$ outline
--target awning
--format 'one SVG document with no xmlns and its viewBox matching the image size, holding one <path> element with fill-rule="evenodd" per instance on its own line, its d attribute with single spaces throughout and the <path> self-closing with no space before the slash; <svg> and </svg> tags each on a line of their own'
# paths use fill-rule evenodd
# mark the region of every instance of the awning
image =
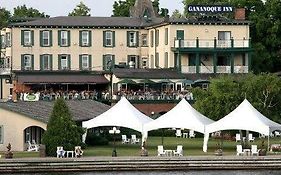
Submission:
<svg viewBox="0 0 281 175">
<path fill-rule="evenodd" d="M 149 79 L 143 79 L 139 81 L 139 83 L 148 84 L 153 84 L 157 83 Z"/>
<path fill-rule="evenodd" d="M 105 84 L 109 83 L 109 79 L 108 81 L 103 75 L 73 75 L 69 74 L 67 75 L 18 75 L 17 77 L 18 83 L 25 84 Z"/>
<path fill-rule="evenodd" d="M 130 79 L 124 79 L 118 82 L 116 83 L 123 84 L 138 84 L 136 82 Z"/>
</svg>

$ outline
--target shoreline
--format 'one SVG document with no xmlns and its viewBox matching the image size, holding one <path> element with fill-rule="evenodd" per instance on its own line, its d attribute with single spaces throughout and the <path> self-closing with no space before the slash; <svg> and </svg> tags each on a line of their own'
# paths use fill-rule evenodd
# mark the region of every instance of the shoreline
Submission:
<svg viewBox="0 0 281 175">
<path fill-rule="evenodd" d="M 273 155 L 275 156 L 194 156 L 172 157 L 94 157 L 72 158 L 26 158 L 4 159 L 0 159 L 0 173 L 24 173 L 55 172 L 93 172 L 116 171 L 164 171 L 203 170 L 281 170 L 281 156 Z"/>
</svg>

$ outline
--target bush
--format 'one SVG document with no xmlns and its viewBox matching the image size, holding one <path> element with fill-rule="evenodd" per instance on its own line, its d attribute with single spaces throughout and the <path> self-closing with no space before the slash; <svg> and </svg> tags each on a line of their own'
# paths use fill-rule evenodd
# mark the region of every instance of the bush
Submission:
<svg viewBox="0 0 281 175">
<path fill-rule="evenodd" d="M 88 133 L 86 139 L 86 141 L 85 141 L 87 145 L 93 146 L 100 145 L 108 145 L 109 142 L 107 138 L 103 137 L 104 136 L 97 135 L 94 133 Z"/>
</svg>

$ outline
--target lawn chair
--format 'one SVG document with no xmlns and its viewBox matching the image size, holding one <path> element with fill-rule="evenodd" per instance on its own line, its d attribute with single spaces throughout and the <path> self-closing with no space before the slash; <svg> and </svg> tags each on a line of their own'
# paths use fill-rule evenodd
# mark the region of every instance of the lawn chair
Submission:
<svg viewBox="0 0 281 175">
<path fill-rule="evenodd" d="M 254 156 L 252 155 L 257 155 L 258 157 L 259 153 L 257 147 L 257 145 L 251 145 L 251 155 Z"/>
<path fill-rule="evenodd" d="M 56 151 L 57 155 L 57 158 L 61 158 L 65 157 L 65 155 L 66 151 L 64 150 L 62 146 L 58 146 L 60 147 L 57 147 L 57 153 Z"/>
<path fill-rule="evenodd" d="M 163 145 L 158 145 L 158 149 L 157 152 L 158 156 L 165 156 L 166 155 L 164 150 Z"/>
<path fill-rule="evenodd" d="M 177 129 L 175 134 L 177 138 L 178 137 L 182 137 L 182 133 L 180 129 Z"/>
<path fill-rule="evenodd" d="M 237 133 L 235 139 L 236 137 L 236 142 L 240 142 L 241 141 L 241 137 L 240 134 Z"/>
<path fill-rule="evenodd" d="M 194 131 L 195 130 L 189 130 L 189 138 L 195 138 L 195 134 L 196 135 Z"/>
<path fill-rule="evenodd" d="M 29 141 L 28 142 L 28 147 L 27 151 L 39 151 L 39 145 L 35 143 L 35 140 L 33 144 Z"/>
<path fill-rule="evenodd" d="M 278 131 L 274 131 L 274 136 L 276 137 L 280 137 L 281 135 L 281 133 Z"/>
<path fill-rule="evenodd" d="M 75 154 L 76 159 L 77 157 L 81 157 L 83 154 L 83 149 L 82 151 L 81 146 L 75 146 L 74 152 Z"/>
<path fill-rule="evenodd" d="M 236 145 L 236 149 L 238 157 L 240 155 L 244 155 L 244 152 L 242 148 L 242 145 Z"/>
<path fill-rule="evenodd" d="M 181 145 L 177 145 L 177 149 L 173 151 L 174 156 L 183 156 L 183 146 Z"/>
<path fill-rule="evenodd" d="M 249 133 L 249 134 L 248 138 L 250 142 L 253 142 L 255 140 L 255 136 L 254 138 L 252 133 Z"/>
<path fill-rule="evenodd" d="M 122 135 L 122 144 L 127 144 L 130 142 L 129 138 L 128 140 L 126 135 Z"/>
<path fill-rule="evenodd" d="M 135 135 L 131 135 L 131 144 L 135 144 L 140 142 L 140 139 L 135 137 L 137 136 Z"/>
</svg>

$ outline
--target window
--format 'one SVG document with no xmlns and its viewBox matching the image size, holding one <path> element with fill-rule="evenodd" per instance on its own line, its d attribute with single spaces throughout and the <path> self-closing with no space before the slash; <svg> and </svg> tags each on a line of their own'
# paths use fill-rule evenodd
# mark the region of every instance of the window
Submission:
<svg viewBox="0 0 281 175">
<path fill-rule="evenodd" d="M 105 46 L 107 46 L 112 47 L 113 45 L 113 32 L 111 31 L 106 31 L 105 34 Z"/>
<path fill-rule="evenodd" d="M 40 61 L 41 65 L 40 63 L 41 69 L 42 70 L 52 70 L 52 55 L 44 54 L 46 55 L 41 55 L 40 57 Z"/>
<path fill-rule="evenodd" d="M 231 40 L 230 42 L 231 38 L 231 32 L 229 31 L 219 31 L 218 34 L 218 45 L 216 46 L 221 47 L 230 47 L 231 45 Z"/>
<path fill-rule="evenodd" d="M 168 28 L 165 28 L 165 45 L 168 45 Z"/>
<path fill-rule="evenodd" d="M 144 57 L 142 59 L 142 68 L 148 68 L 148 58 Z"/>
<path fill-rule="evenodd" d="M 32 66 L 32 56 L 30 55 L 23 55 L 23 69 L 26 70 L 31 70 Z"/>
<path fill-rule="evenodd" d="M 81 32 L 82 42 L 82 46 L 88 46 L 89 44 L 89 31 L 83 31 Z"/>
<path fill-rule="evenodd" d="M 111 69 L 115 64 L 115 56 L 110 54 L 106 54 L 108 55 L 103 55 L 103 69 L 106 70 L 111 70 Z"/>
<path fill-rule="evenodd" d="M 148 46 L 147 39 L 147 34 L 142 34 L 142 41 L 141 39 L 142 43 L 143 48 L 144 47 Z"/>
<path fill-rule="evenodd" d="M 61 58 L 61 69 L 63 70 L 68 69 L 69 65 L 68 64 L 68 57 L 66 55 L 62 55 Z"/>
<path fill-rule="evenodd" d="M 156 68 L 159 68 L 159 53 L 156 53 L 155 58 L 155 64 Z"/>
<path fill-rule="evenodd" d="M 130 68 L 138 68 L 139 66 L 138 67 L 139 63 L 138 65 L 139 61 L 138 58 L 140 58 L 136 55 L 128 55 L 128 57 L 127 64 L 128 64 Z"/>
<path fill-rule="evenodd" d="M 42 34 L 43 46 L 49 46 L 50 44 L 50 32 L 48 31 L 43 31 Z"/>
<path fill-rule="evenodd" d="M 85 55 L 79 55 L 79 58 L 80 70 L 89 70 L 91 66 L 91 55 L 83 54 Z"/>
<path fill-rule="evenodd" d="M 60 35 L 60 44 L 58 45 L 63 46 L 69 46 L 69 42 L 68 39 L 69 41 L 68 34 L 69 36 L 69 31 L 59 31 Z"/>
<path fill-rule="evenodd" d="M 4 141 L 3 137 L 4 139 L 4 134 L 3 125 L 0 125 L 0 144 L 3 144 L 3 139 Z"/>
<path fill-rule="evenodd" d="M 138 45 L 138 32 L 134 31 L 129 31 L 128 33 L 127 31 L 128 43 L 128 47 L 137 47 Z"/>
<path fill-rule="evenodd" d="M 165 63 L 164 67 L 167 68 L 168 68 L 168 52 L 165 52 Z"/>
<path fill-rule="evenodd" d="M 154 45 L 154 31 L 151 31 L 150 34 L 150 44 L 152 48 Z"/>
<path fill-rule="evenodd" d="M 5 43 L 6 45 L 5 40 L 5 36 L 3 35 L 1 35 L 1 42 L 0 40 L 1 44 L 1 47 L 2 49 L 6 47 Z"/>
<path fill-rule="evenodd" d="M 31 31 L 24 31 L 24 45 L 26 46 L 30 46 L 31 44 Z"/>
<path fill-rule="evenodd" d="M 6 47 L 11 47 L 11 33 L 6 33 Z"/>
</svg>

